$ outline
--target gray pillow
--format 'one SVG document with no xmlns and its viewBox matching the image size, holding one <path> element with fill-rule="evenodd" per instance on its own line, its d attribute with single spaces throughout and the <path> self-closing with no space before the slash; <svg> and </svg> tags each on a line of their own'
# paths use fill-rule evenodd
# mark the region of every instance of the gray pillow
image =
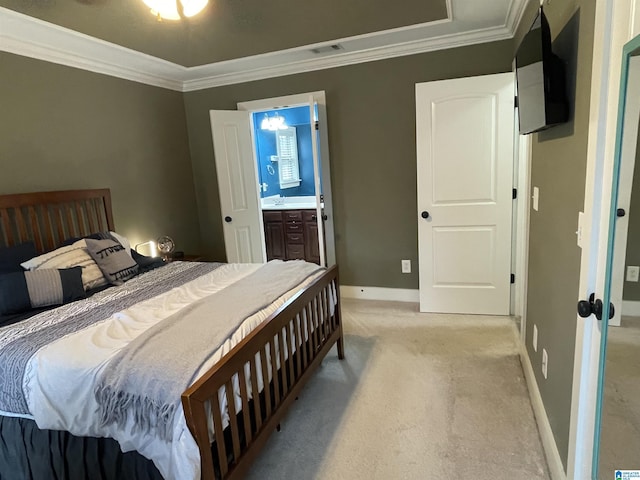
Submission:
<svg viewBox="0 0 640 480">
<path fill-rule="evenodd" d="M 138 265 L 128 253 L 124 247 L 116 241 L 111 239 L 98 240 L 86 238 L 87 249 L 90 255 L 97 264 L 104 275 L 108 282 L 114 285 L 120 285 L 128 280 L 138 274 Z"/>
</svg>

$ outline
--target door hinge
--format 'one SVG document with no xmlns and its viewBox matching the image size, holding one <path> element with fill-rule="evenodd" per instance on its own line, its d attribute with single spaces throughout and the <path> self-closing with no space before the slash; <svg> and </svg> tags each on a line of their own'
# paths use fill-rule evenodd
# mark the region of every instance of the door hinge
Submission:
<svg viewBox="0 0 640 480">
<path fill-rule="evenodd" d="M 519 103 L 518 96 L 514 96 L 514 108 L 519 108 Z"/>
<path fill-rule="evenodd" d="M 511 273 L 510 276 L 510 283 L 513 284 L 515 283 L 515 274 Z"/>
<path fill-rule="evenodd" d="M 319 130 L 319 123 L 317 120 L 315 123 L 315 130 Z"/>
<path fill-rule="evenodd" d="M 513 188 L 512 191 L 512 199 L 517 199 L 517 188 Z"/>
</svg>

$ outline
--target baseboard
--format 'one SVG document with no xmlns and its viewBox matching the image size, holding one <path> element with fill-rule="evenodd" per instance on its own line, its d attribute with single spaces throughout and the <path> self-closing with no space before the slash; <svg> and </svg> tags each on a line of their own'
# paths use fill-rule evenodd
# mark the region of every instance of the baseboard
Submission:
<svg viewBox="0 0 640 480">
<path fill-rule="evenodd" d="M 550 476 L 552 480 L 567 480 L 567 476 L 562 462 L 548 418 L 529 356 L 523 343 L 519 340 L 520 348 L 520 356 L 532 406 L 542 443 L 549 470 Z"/>
<path fill-rule="evenodd" d="M 633 316 L 640 316 L 640 301 L 627 301 L 623 300 L 621 313 L 624 315 Z"/>
<path fill-rule="evenodd" d="M 370 300 L 380 300 L 393 301 L 412 302 L 416 303 L 419 302 L 419 290 L 415 289 L 406 289 L 362 286 L 355 286 L 341 285 L 340 290 L 341 296 L 345 298 L 350 298 Z"/>
</svg>

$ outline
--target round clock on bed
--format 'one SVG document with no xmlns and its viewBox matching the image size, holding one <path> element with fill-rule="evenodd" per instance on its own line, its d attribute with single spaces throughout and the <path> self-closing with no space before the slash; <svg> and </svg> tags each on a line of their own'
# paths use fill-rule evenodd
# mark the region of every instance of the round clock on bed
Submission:
<svg viewBox="0 0 640 480">
<path fill-rule="evenodd" d="M 166 236 L 163 236 L 157 239 L 157 248 L 160 253 L 162 257 L 165 261 L 169 259 L 171 253 L 174 251 L 175 247 L 174 241 L 170 237 Z"/>
</svg>

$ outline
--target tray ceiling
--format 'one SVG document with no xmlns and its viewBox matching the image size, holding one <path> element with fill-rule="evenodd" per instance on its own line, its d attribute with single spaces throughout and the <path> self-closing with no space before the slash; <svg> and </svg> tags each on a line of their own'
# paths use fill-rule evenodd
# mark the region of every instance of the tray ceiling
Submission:
<svg viewBox="0 0 640 480">
<path fill-rule="evenodd" d="M 387 0 L 323 0 L 319 1 L 297 0 L 211 0 L 202 12 L 194 17 L 180 21 L 157 21 L 141 0 L 1 0 L 0 5 L 17 12 L 55 24 L 93 37 L 188 67 L 261 54 L 348 37 L 446 19 L 447 15 L 446 0 L 402 0 L 402 8 L 391 8 Z"/>
<path fill-rule="evenodd" d="M 381 0 L 323 0 L 315 2 L 295 0 L 212 0 L 202 13 L 190 19 L 158 22 L 141 0 L 0 0 L 0 50 L 172 89 L 185 91 L 284 75 L 448 48 L 512 38 L 530 0 L 403 0 L 394 4 Z M 340 49 L 325 48 L 339 43 Z"/>
</svg>

